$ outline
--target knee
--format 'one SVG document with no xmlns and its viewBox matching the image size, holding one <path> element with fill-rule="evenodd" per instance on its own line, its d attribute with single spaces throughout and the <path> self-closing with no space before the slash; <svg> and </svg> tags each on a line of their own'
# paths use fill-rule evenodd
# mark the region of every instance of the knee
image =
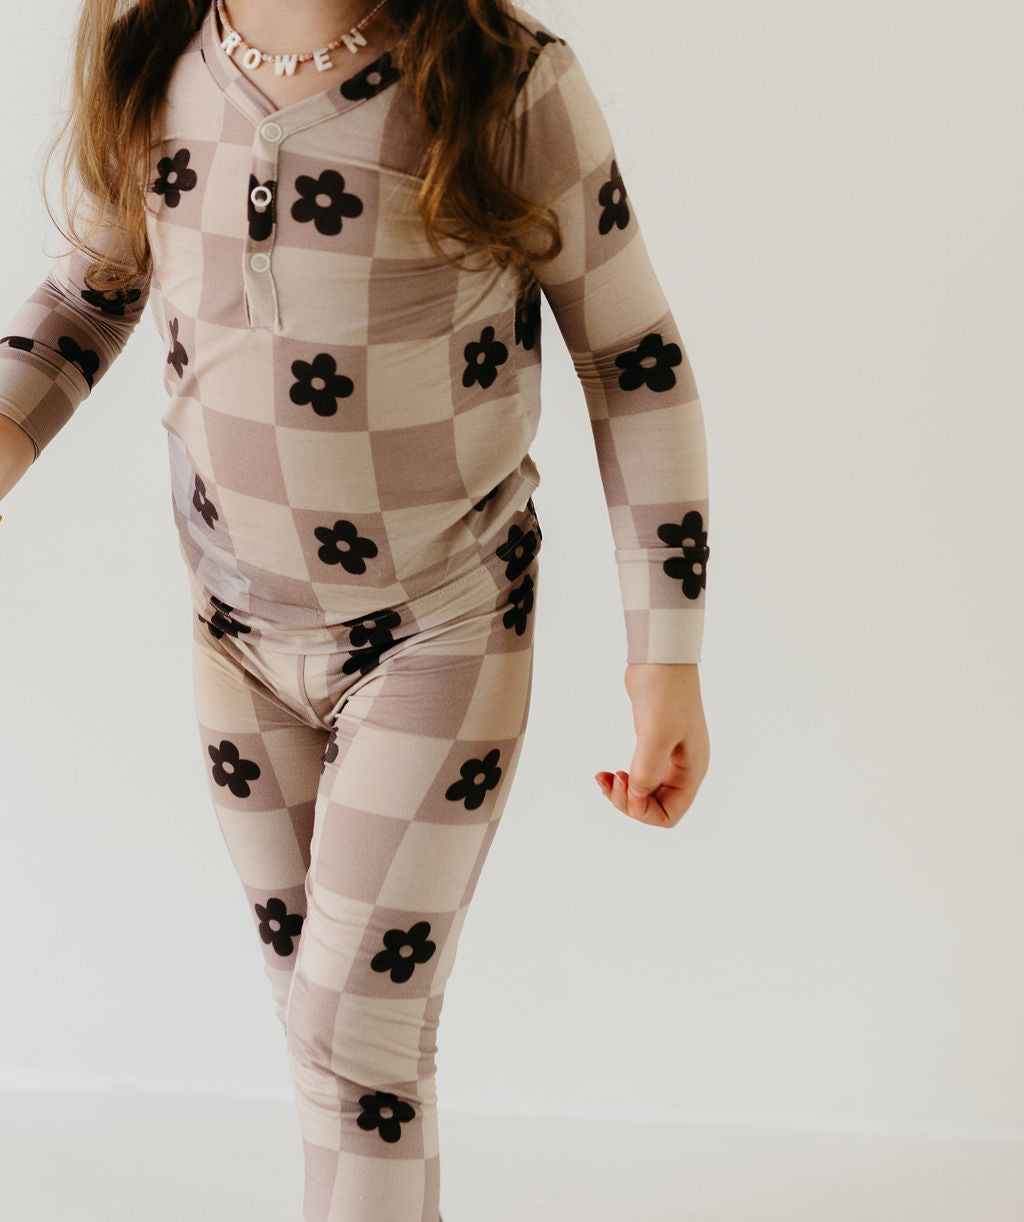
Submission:
<svg viewBox="0 0 1024 1222">
<path fill-rule="evenodd" d="M 425 1095 L 430 1094 L 436 1070 L 436 1038 L 441 999 L 434 997 L 387 998 L 331 989 L 309 979 L 299 969 L 294 979 L 284 1020 L 289 1058 L 298 1074 L 327 1075 L 366 1088 L 395 1084 L 418 1084 Z"/>
</svg>

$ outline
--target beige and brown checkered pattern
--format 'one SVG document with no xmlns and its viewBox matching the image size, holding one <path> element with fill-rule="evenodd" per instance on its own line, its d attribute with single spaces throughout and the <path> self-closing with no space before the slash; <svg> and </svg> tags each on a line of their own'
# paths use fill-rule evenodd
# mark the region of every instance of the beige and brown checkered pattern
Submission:
<svg viewBox="0 0 1024 1222">
<path fill-rule="evenodd" d="M 173 71 L 152 152 L 149 229 L 154 261 L 151 279 L 126 293 L 93 293 L 83 286 L 87 261 L 76 252 L 59 257 L 0 337 L 0 411 L 23 425 L 39 453 L 61 429 L 122 349 L 148 302 L 166 347 L 167 429 L 173 509 L 183 555 L 193 575 L 255 633 L 329 627 L 442 587 L 491 556 L 541 480 L 528 450 L 540 422 L 540 295 L 518 299 L 514 269 L 467 270 L 446 265 L 431 249 L 417 215 L 415 169 L 422 146 L 408 92 L 388 51 L 340 85 L 280 109 L 221 47 L 213 5 Z M 508 177 L 529 196 L 551 193 L 563 225 L 564 251 L 536 271 L 580 377 L 593 431 L 614 542 L 630 662 L 694 662 L 700 659 L 706 581 L 708 497 L 704 425 L 693 374 L 626 194 L 606 120 L 571 47 L 518 6 L 524 68 L 500 149 Z M 447 238 L 444 250 L 466 254 L 460 242 Z M 468 266 L 484 265 L 480 252 L 468 252 Z"/>
<path fill-rule="evenodd" d="M 442 601 L 432 593 L 343 630 L 322 629 L 318 652 L 295 652 L 275 640 L 256 640 L 191 579 L 198 743 L 222 836 L 243 888 L 278 1020 L 285 1033 L 305 1161 L 303 1222 L 439 1222 L 441 1169 L 436 1062 L 440 1019 L 464 924 L 509 797 L 524 743 L 531 698 L 540 550 L 530 509 L 512 519 L 527 541 L 522 551 L 447 584 Z"/>
</svg>

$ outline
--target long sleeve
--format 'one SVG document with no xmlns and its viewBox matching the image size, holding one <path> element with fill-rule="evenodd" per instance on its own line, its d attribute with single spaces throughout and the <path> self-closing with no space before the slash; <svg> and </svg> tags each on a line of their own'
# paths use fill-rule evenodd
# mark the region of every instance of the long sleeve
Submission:
<svg viewBox="0 0 1024 1222">
<path fill-rule="evenodd" d="M 20 425 L 33 441 L 36 457 L 64 426 L 123 349 L 143 312 L 149 296 L 150 275 L 124 290 L 108 292 L 89 289 L 84 277 L 95 260 L 75 248 L 52 258 L 47 276 L 11 317 L 0 339 L 0 412 Z M 104 218 L 103 226 L 89 239 L 96 249 L 125 251 L 125 237 Z M 85 196 L 84 209 L 96 208 L 95 197 Z"/>
<path fill-rule="evenodd" d="M 610 521 L 625 621 L 628 662 L 699 662 L 703 635 L 707 559 L 708 483 L 705 430 L 700 400 L 683 343 L 652 265 L 620 172 L 607 121 L 573 51 L 565 41 L 540 33 L 509 114 L 504 166 L 514 187 L 532 198 L 548 197 L 561 222 L 564 248 L 552 262 L 536 261 L 534 269 L 569 351 L 584 392 Z"/>
</svg>

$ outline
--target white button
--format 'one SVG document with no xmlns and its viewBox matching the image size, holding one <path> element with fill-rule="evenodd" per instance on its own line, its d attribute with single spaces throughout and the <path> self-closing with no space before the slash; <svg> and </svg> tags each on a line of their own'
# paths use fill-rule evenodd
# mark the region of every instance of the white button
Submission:
<svg viewBox="0 0 1024 1222">
<path fill-rule="evenodd" d="M 250 197 L 254 206 L 257 210 L 262 211 L 266 209 L 270 202 L 272 197 L 270 189 L 264 185 L 259 185 L 252 190 Z"/>
<path fill-rule="evenodd" d="M 279 124 L 275 122 L 268 122 L 263 125 L 260 130 L 262 135 L 265 140 L 271 143 L 275 143 L 281 140 L 283 135 L 283 131 Z"/>
<path fill-rule="evenodd" d="M 254 271 L 261 272 L 268 270 L 270 266 L 270 257 L 265 253 L 260 252 L 252 255 L 249 260 L 250 266 Z"/>
</svg>

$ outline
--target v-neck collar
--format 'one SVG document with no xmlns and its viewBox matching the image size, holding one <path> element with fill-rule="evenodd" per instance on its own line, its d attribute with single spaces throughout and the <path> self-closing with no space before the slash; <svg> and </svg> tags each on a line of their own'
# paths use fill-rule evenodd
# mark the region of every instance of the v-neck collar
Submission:
<svg viewBox="0 0 1024 1222">
<path fill-rule="evenodd" d="M 303 126 L 308 122 L 347 110 L 365 101 L 393 83 L 399 74 L 393 65 L 394 47 L 388 47 L 375 60 L 363 66 L 344 81 L 282 107 L 277 107 L 256 84 L 250 73 L 239 66 L 221 49 L 217 20 L 215 0 L 211 0 L 201 27 L 201 53 L 211 75 L 232 102 L 257 124 L 271 118 L 285 119 L 290 127 Z M 349 98 L 342 92 L 352 80 L 376 65 L 381 70 L 383 78 L 378 88 L 359 96 Z"/>
</svg>

